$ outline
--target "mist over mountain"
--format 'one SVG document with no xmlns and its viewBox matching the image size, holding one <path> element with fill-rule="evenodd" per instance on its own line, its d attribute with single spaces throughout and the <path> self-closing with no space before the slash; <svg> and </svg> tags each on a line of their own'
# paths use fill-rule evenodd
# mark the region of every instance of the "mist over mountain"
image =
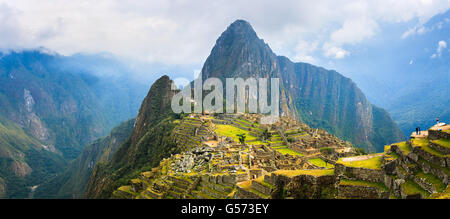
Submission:
<svg viewBox="0 0 450 219">
<path fill-rule="evenodd" d="M 380 107 L 385 108 L 403 131 L 405 135 L 409 135 L 418 126 L 424 128 L 433 125 L 437 116 L 443 121 L 449 121 L 450 97 L 446 94 L 450 93 L 450 54 L 449 49 L 450 37 L 450 11 L 432 17 L 428 22 L 421 25 L 412 26 L 411 24 L 395 25 L 383 25 L 382 29 L 387 29 L 383 36 L 372 40 L 367 44 L 365 50 L 361 49 L 353 55 L 342 60 L 336 61 L 334 67 L 340 70 L 357 82 L 370 101 Z"/>
<path fill-rule="evenodd" d="M 141 100 L 145 94 L 146 86 L 129 78 L 126 69 L 113 59 L 77 56 L 73 58 L 50 53 L 39 50 L 4 53 L 0 59 L 0 114 L 4 128 L 0 133 L 3 142 L 0 157 L 3 166 L 0 177 L 6 183 L 6 197 L 27 197 L 30 187 L 37 185 L 56 174 L 64 168 L 67 162 L 77 157 L 85 145 L 106 134 L 119 123 L 135 116 Z"/>
</svg>

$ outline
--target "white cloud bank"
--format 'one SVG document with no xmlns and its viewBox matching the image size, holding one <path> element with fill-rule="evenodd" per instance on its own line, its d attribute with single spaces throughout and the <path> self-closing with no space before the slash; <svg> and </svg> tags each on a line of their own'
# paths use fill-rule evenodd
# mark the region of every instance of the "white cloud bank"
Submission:
<svg viewBox="0 0 450 219">
<path fill-rule="evenodd" d="M 441 40 L 441 41 L 438 42 L 438 46 L 436 52 L 437 53 L 435 53 L 430 57 L 433 59 L 439 57 L 443 56 L 442 55 L 442 52 L 447 48 L 447 44 L 446 41 Z"/>
<path fill-rule="evenodd" d="M 394 23 L 410 21 L 417 18 L 421 24 L 433 16 L 450 8 L 450 0 L 364 0 L 318 0 L 314 1 L 304 0 L 289 0 L 281 1 L 263 0 L 259 1 L 213 0 L 154 0 L 150 1 L 134 0 L 129 1 L 109 0 L 73 0 L 20 0 L 10 1 L 0 0 L 0 49 L 15 49 L 45 47 L 66 55 L 81 52 L 93 53 L 107 51 L 116 55 L 138 60 L 168 64 L 188 64 L 203 63 L 220 33 L 232 22 L 237 19 L 247 19 L 258 33 L 277 53 L 289 56 L 295 60 L 314 62 L 314 56 L 318 54 L 334 59 L 340 59 L 352 54 L 345 47 L 363 42 L 380 32 L 379 24 L 383 22 Z"/>
</svg>

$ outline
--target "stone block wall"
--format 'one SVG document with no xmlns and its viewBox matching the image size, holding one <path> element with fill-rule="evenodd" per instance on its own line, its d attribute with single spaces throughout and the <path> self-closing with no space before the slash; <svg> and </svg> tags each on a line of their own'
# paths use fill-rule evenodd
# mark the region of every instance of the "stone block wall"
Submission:
<svg viewBox="0 0 450 219">
<path fill-rule="evenodd" d="M 348 167 L 338 163 L 335 166 L 335 176 L 344 176 L 349 179 L 354 180 L 360 180 L 372 182 L 384 182 L 384 172 L 381 170 L 370 169 L 362 168 Z"/>
<path fill-rule="evenodd" d="M 428 133 L 428 137 L 433 140 L 442 139 L 450 139 L 450 133 L 445 132 L 441 131 L 433 130 L 429 130 Z"/>
</svg>

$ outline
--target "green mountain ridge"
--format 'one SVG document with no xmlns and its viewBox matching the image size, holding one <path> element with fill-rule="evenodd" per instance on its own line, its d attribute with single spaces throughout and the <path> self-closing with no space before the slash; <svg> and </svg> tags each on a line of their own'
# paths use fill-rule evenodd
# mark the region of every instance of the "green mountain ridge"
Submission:
<svg viewBox="0 0 450 219">
<path fill-rule="evenodd" d="M 119 123 L 135 116 L 144 86 L 130 81 L 125 75 L 109 76 L 103 76 L 94 69 L 90 70 L 75 67 L 66 63 L 74 59 L 73 57 L 51 54 L 36 50 L 16 52 L 12 51 L 0 56 L 0 115 L 1 119 L 0 134 L 0 155 L 2 168 L 0 176 L 3 180 L 2 186 L 7 198 L 27 198 L 30 194 L 30 187 L 38 186 L 61 173 L 70 161 L 76 158 L 81 152 L 84 146 L 98 138 L 104 136 L 115 126 Z M 106 68 L 112 61 L 102 63 L 89 56 L 85 59 L 92 61 L 85 66 L 102 66 Z M 83 66 L 83 62 L 77 61 L 78 65 Z M 123 71 L 117 67 L 113 67 L 118 71 Z"/>
<path fill-rule="evenodd" d="M 79 157 L 71 163 L 63 173 L 45 183 L 37 188 L 34 198 L 83 198 L 86 188 L 95 165 L 100 162 L 106 162 L 110 161 L 113 155 L 117 150 L 129 137 L 132 131 L 135 120 L 133 119 L 122 123 L 113 129 L 110 134 L 95 141 L 85 147 Z"/>
<path fill-rule="evenodd" d="M 123 184 L 144 170 L 148 170 L 158 165 L 160 160 L 178 152 L 178 148 L 176 144 L 170 136 L 175 125 L 174 121 L 176 116 L 170 108 L 170 102 L 175 93 L 171 88 L 172 82 L 167 76 L 163 76 L 153 84 L 139 111 L 132 133 L 129 138 L 114 154 L 110 162 L 104 163 L 99 163 L 95 168 L 90 179 L 86 192 L 86 198 L 109 198 L 114 189 Z"/>
<path fill-rule="evenodd" d="M 35 138 L 26 134 L 22 129 L 12 122 L 0 115 L 0 198 L 26 198 L 30 196 L 31 186 L 40 184 L 44 181 L 46 177 L 54 176 L 64 168 L 66 162 L 61 155 L 49 151 Z"/>
</svg>

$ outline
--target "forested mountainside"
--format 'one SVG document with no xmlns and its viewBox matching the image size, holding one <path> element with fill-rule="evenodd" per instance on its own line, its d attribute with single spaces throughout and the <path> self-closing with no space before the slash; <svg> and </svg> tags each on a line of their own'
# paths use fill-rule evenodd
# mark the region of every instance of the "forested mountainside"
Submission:
<svg viewBox="0 0 450 219">
<path fill-rule="evenodd" d="M 110 162 L 100 163 L 94 168 L 86 193 L 86 198 L 109 198 L 114 189 L 123 184 L 140 173 L 140 171 L 148 170 L 158 165 L 160 160 L 180 151 L 180 145 L 177 144 L 172 135 L 172 130 L 176 126 L 175 119 L 178 115 L 174 114 L 171 109 L 171 100 L 175 93 L 171 88 L 173 82 L 167 76 L 163 76 L 154 83 L 150 89 L 140 108 L 133 130 L 129 138 L 114 154 Z"/>
<path fill-rule="evenodd" d="M 27 197 L 32 187 L 48 180 L 65 168 L 67 163 L 78 156 L 85 145 L 100 137 L 105 135 L 115 126 L 121 122 L 134 117 L 141 101 L 145 94 L 146 87 L 127 78 L 126 72 L 116 66 L 118 62 L 102 57 L 87 57 L 84 61 L 79 60 L 80 54 L 77 58 L 52 54 L 39 50 L 12 52 L 0 55 L 0 114 L 4 128 L 0 130 L 2 141 L 0 157 L 2 161 L 2 172 L 0 177 L 5 184 L 6 198 L 20 198 Z M 97 70 L 101 68 L 116 71 L 114 76 L 102 74 Z"/>
<path fill-rule="evenodd" d="M 66 162 L 61 155 L 53 152 L 46 146 L 40 143 L 40 141 L 32 136 L 26 134 L 19 126 L 0 115 L 0 198 L 24 198 L 29 197 L 31 187 L 44 182 L 46 177 L 54 176 L 64 168 Z"/>
<path fill-rule="evenodd" d="M 135 119 L 131 119 L 114 128 L 109 135 L 98 139 L 85 147 L 79 157 L 68 165 L 67 169 L 63 173 L 39 186 L 36 190 L 34 198 L 83 198 L 86 188 L 95 165 L 99 162 L 106 162 L 110 161 L 113 155 L 122 144 L 128 139 L 132 132 Z"/>
<path fill-rule="evenodd" d="M 384 146 L 389 143 L 403 140 L 403 134 L 386 112 L 372 105 L 353 81 L 343 76 L 335 71 L 331 71 L 305 63 L 293 63 L 288 58 L 276 55 L 264 41 L 259 38 L 249 23 L 242 20 L 237 20 L 229 26 L 225 32 L 218 39 L 202 70 L 202 78 L 217 77 L 222 79 L 230 77 L 240 77 L 244 78 L 253 77 L 257 78 L 266 77 L 276 77 L 281 79 L 281 91 L 280 110 L 284 115 L 288 115 L 303 121 L 312 127 L 323 129 L 370 151 L 382 151 Z"/>
</svg>

